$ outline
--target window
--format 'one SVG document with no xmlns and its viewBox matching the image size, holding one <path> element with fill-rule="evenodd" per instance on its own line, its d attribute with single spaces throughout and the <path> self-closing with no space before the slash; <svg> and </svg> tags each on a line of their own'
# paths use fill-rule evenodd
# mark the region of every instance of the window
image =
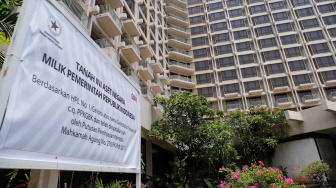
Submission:
<svg viewBox="0 0 336 188">
<path fill-rule="evenodd" d="M 309 0 L 293 0 L 295 6 L 300 6 L 304 5 L 309 4 Z"/>
<path fill-rule="evenodd" d="M 232 53 L 232 49 L 230 43 L 229 45 L 225 45 L 219 46 L 216 47 L 217 53 L 218 54 L 223 54 Z"/>
<path fill-rule="evenodd" d="M 239 104 L 238 100 L 229 100 L 231 101 L 226 101 L 226 106 L 227 110 L 232 109 L 234 109 L 239 108 Z"/>
<path fill-rule="evenodd" d="M 263 2 L 263 0 L 249 0 L 250 5 L 251 4 L 259 2 Z"/>
<path fill-rule="evenodd" d="M 326 5 L 322 5 L 318 6 L 318 9 L 320 13 L 322 13 L 335 12 L 335 9 L 333 4 L 324 4 Z"/>
<path fill-rule="evenodd" d="M 188 5 L 190 5 L 200 3 L 200 0 L 188 0 Z"/>
<path fill-rule="evenodd" d="M 336 80 L 336 71 L 334 70 L 331 71 L 321 72 L 323 79 L 325 82 L 328 81 L 332 80 Z"/>
<path fill-rule="evenodd" d="M 237 31 L 233 32 L 234 38 L 236 40 L 241 39 L 248 38 L 248 34 L 246 30 L 241 30 L 243 31 Z"/>
<path fill-rule="evenodd" d="M 240 93 L 239 91 L 239 87 L 238 83 L 233 83 L 235 84 L 231 84 L 225 85 L 223 86 L 224 92 L 225 94 L 234 93 Z"/>
<path fill-rule="evenodd" d="M 272 11 L 282 9 L 284 8 L 284 6 L 283 2 L 274 2 L 276 3 L 271 3 L 269 4 Z"/>
<path fill-rule="evenodd" d="M 189 15 L 195 14 L 198 13 L 203 12 L 202 7 L 203 6 L 198 6 L 194 7 L 188 8 Z"/>
<path fill-rule="evenodd" d="M 258 28 L 256 29 L 259 36 L 268 35 L 273 34 L 272 27 L 270 26 L 266 26 L 268 27 L 264 27 Z"/>
<path fill-rule="evenodd" d="M 321 39 L 325 39 L 324 38 L 323 34 L 321 30 L 317 30 L 319 31 L 314 31 L 305 33 L 305 35 L 308 40 L 308 41 L 312 41 Z"/>
<path fill-rule="evenodd" d="M 241 42 L 243 43 L 238 43 L 236 44 L 236 48 L 238 52 L 244 51 L 251 50 L 250 43 L 251 42 Z"/>
<path fill-rule="evenodd" d="M 196 24 L 203 23 L 204 19 L 204 16 L 198 16 L 194 17 L 191 17 L 189 18 L 190 24 Z"/>
<path fill-rule="evenodd" d="M 207 60 L 203 61 L 199 61 L 194 63 L 195 65 L 195 70 L 198 71 L 205 70 L 209 70 L 209 61 Z"/>
<path fill-rule="evenodd" d="M 280 24 L 276 25 L 277 29 L 279 33 L 284 32 L 292 31 L 292 27 L 291 23 L 283 23 L 285 24 Z"/>
<path fill-rule="evenodd" d="M 237 79 L 237 74 L 235 69 L 233 70 L 222 71 L 221 74 L 222 81 L 232 80 Z"/>
<path fill-rule="evenodd" d="M 267 65 L 267 69 L 269 74 L 271 74 L 284 73 L 285 71 L 283 66 L 282 63 L 276 63 L 278 64 L 273 64 Z"/>
<path fill-rule="evenodd" d="M 252 54 L 248 54 L 246 55 L 242 55 L 238 56 L 240 65 L 245 64 L 254 63 L 254 59 Z"/>
<path fill-rule="evenodd" d="M 336 28 L 330 28 L 332 29 L 328 29 L 328 32 L 331 37 L 336 37 Z"/>
<path fill-rule="evenodd" d="M 245 82 L 244 84 L 245 92 L 253 91 L 254 90 L 258 90 L 260 89 L 260 85 L 259 81 L 252 81 L 248 82 Z"/>
<path fill-rule="evenodd" d="M 264 48 L 270 47 L 277 46 L 275 38 L 267 38 L 269 39 L 264 39 L 260 40 L 261 47 Z"/>
<path fill-rule="evenodd" d="M 209 73 L 205 74 L 196 75 L 197 84 L 211 83 L 211 74 Z"/>
<path fill-rule="evenodd" d="M 234 58 L 232 57 L 224 57 L 226 58 L 221 58 L 217 59 L 217 63 L 218 62 L 220 67 L 224 67 L 233 66 L 235 65 Z"/>
<path fill-rule="evenodd" d="M 200 49 L 194 50 L 193 51 L 194 58 L 198 58 L 207 57 L 208 53 L 207 54 L 207 50 L 205 47 L 204 49 Z"/>
<path fill-rule="evenodd" d="M 212 21 L 221 20 L 219 19 L 224 19 L 225 17 L 224 12 L 217 12 L 215 13 L 211 13 L 210 16 L 210 20 Z"/>
<path fill-rule="evenodd" d="M 216 2 L 218 3 L 213 3 L 208 5 L 209 11 L 215 11 L 213 10 L 223 9 L 223 5 L 222 2 Z"/>
<path fill-rule="evenodd" d="M 262 15 L 264 16 L 260 16 L 254 17 L 255 26 L 256 25 L 265 23 L 269 23 L 270 22 L 268 16 L 266 15 Z"/>
<path fill-rule="evenodd" d="M 322 53 L 330 52 L 329 47 L 328 49 L 327 43 L 322 43 L 318 44 L 314 44 L 310 45 L 310 47 L 313 52 L 313 54 L 317 54 Z"/>
<path fill-rule="evenodd" d="M 303 20 L 300 22 L 304 30 L 305 29 L 316 27 L 320 27 L 319 26 L 318 22 L 316 18 L 312 19 L 306 20 Z"/>
<path fill-rule="evenodd" d="M 226 1 L 227 7 L 231 7 L 238 6 L 240 5 L 239 0 L 228 0 L 230 1 Z"/>
<path fill-rule="evenodd" d="M 277 94 L 279 95 L 274 95 L 275 100 L 276 102 L 280 102 L 281 100 L 282 104 L 284 102 L 290 102 L 290 100 L 287 96 L 286 94 Z"/>
<path fill-rule="evenodd" d="M 253 14 L 264 12 L 266 12 L 266 8 L 265 5 L 257 5 L 259 6 L 255 6 L 251 7 L 251 10 Z"/>
<path fill-rule="evenodd" d="M 231 21 L 231 24 L 232 28 L 246 27 L 245 26 L 245 20 L 243 19 L 239 19 L 241 20 L 237 20 Z"/>
<path fill-rule="evenodd" d="M 292 48 L 288 48 L 284 49 L 285 53 L 285 54 L 287 58 L 301 56 L 301 54 L 302 56 L 301 51 L 299 47 L 294 47 Z"/>
<path fill-rule="evenodd" d="M 314 15 L 314 13 L 312 9 L 313 8 L 306 8 L 304 9 L 300 9 L 296 10 L 298 15 L 300 18 L 303 17 L 310 16 Z"/>
<path fill-rule="evenodd" d="M 277 21 L 288 20 L 288 16 L 287 12 L 283 12 L 279 13 L 274 13 L 273 16 L 274 20 Z"/>
<path fill-rule="evenodd" d="M 192 41 L 192 45 L 195 46 L 205 45 L 206 43 L 206 37 L 201 37 L 197 38 L 193 38 Z"/>
<path fill-rule="evenodd" d="M 323 20 L 326 25 L 331 25 L 336 24 L 336 16 L 334 15 L 332 16 L 323 17 Z"/>
<path fill-rule="evenodd" d="M 221 34 L 217 34 L 213 36 L 214 42 L 217 43 L 221 42 L 230 41 L 229 34 L 227 33 L 223 33 Z"/>
<path fill-rule="evenodd" d="M 190 30 L 192 35 L 202 34 L 205 33 L 205 27 L 203 26 L 200 26 L 196 27 L 192 27 Z"/>
<path fill-rule="evenodd" d="M 301 75 L 294 75 L 292 76 L 295 86 L 299 86 L 301 84 L 311 83 L 310 79 L 308 75 L 309 74 L 305 74 Z"/>
<path fill-rule="evenodd" d="M 233 10 L 229 10 L 229 15 L 231 18 L 235 17 L 242 16 L 242 10 L 240 9 L 237 9 Z"/>
<path fill-rule="evenodd" d="M 329 98 L 330 100 L 331 97 L 335 97 L 336 92 L 336 88 L 325 88 L 325 90 L 327 94 L 327 95 Z"/>
<path fill-rule="evenodd" d="M 329 56 L 325 57 L 319 57 L 314 60 L 317 62 L 317 63 L 319 67 L 324 67 L 335 66 L 335 62 L 332 56 Z"/>
<path fill-rule="evenodd" d="M 211 27 L 212 25 L 212 30 L 213 32 L 218 31 L 226 30 L 227 28 L 227 24 L 225 22 L 221 22 L 221 23 L 212 24 Z"/>
<path fill-rule="evenodd" d="M 198 93 L 198 95 L 201 95 L 205 97 L 213 97 L 213 94 L 212 87 L 208 87 L 204 88 L 199 88 L 197 89 Z"/>
<path fill-rule="evenodd" d="M 271 81 L 273 88 L 279 87 L 288 86 L 288 81 L 286 77 L 278 77 L 280 78 L 275 78 L 271 79 Z"/>
<path fill-rule="evenodd" d="M 291 72 L 292 71 L 306 70 L 306 68 L 304 60 L 298 60 L 296 61 L 289 61 L 288 64 Z"/>
<path fill-rule="evenodd" d="M 274 50 L 272 51 L 268 51 L 263 53 L 264 55 L 265 60 L 268 61 L 273 60 L 280 59 L 280 55 L 278 50 Z"/>
<path fill-rule="evenodd" d="M 241 69 L 242 77 L 245 78 L 253 77 L 258 76 L 257 71 L 255 67 L 249 67 L 247 68 L 243 68 Z"/>
<path fill-rule="evenodd" d="M 297 41 L 295 35 L 288 35 L 286 36 L 281 36 L 280 38 L 283 45 L 291 44 L 296 43 L 297 43 Z"/>
<path fill-rule="evenodd" d="M 255 106 L 262 105 L 263 101 L 261 97 L 252 97 L 254 98 L 249 98 L 250 106 Z"/>
</svg>

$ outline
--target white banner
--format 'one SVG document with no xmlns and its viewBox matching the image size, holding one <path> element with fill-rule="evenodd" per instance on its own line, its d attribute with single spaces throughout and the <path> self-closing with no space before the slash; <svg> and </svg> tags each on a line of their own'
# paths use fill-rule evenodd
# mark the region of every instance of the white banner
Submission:
<svg viewBox="0 0 336 188">
<path fill-rule="evenodd" d="M 140 142 L 140 96 L 139 92 L 101 52 L 94 47 L 64 16 L 45 0 L 41 0 L 37 5 L 30 23 L 23 53 L 20 59 L 22 59 L 12 88 L 5 118 L 0 133 L 0 158 L 16 159 L 49 162 L 103 166 L 125 169 L 133 168 L 140 169 Z"/>
</svg>

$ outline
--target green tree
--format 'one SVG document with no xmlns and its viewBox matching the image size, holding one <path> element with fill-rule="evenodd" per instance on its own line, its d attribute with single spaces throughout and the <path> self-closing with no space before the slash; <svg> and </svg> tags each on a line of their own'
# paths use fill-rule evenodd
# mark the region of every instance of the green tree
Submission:
<svg viewBox="0 0 336 188">
<path fill-rule="evenodd" d="M 286 119 L 284 113 L 283 109 L 272 109 L 258 106 L 254 107 L 252 106 L 249 110 L 245 111 L 238 110 L 230 113 L 225 120 L 229 123 L 235 134 L 234 143 L 242 162 L 245 164 L 249 164 L 252 162 L 256 162 L 259 160 L 263 160 L 272 163 L 272 159 L 274 154 L 274 149 L 279 142 L 289 136 L 289 124 Z"/>
<path fill-rule="evenodd" d="M 218 168 L 233 161 L 236 153 L 231 144 L 233 134 L 229 125 L 222 122 L 214 120 L 214 112 L 209 106 L 209 102 L 205 97 L 194 95 L 188 92 L 181 92 L 179 93 L 174 93 L 169 99 L 157 98 L 156 102 L 160 103 L 164 108 L 164 113 L 161 119 L 157 121 L 153 124 L 149 135 L 169 142 L 175 146 L 177 150 L 177 158 L 173 166 L 174 172 L 168 175 L 168 177 L 160 187 L 209 187 L 213 187 L 218 181 Z"/>
</svg>

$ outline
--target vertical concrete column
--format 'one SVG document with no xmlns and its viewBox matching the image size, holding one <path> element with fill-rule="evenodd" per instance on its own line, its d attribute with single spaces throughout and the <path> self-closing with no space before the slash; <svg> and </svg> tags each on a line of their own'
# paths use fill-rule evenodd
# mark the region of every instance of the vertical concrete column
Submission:
<svg viewBox="0 0 336 188">
<path fill-rule="evenodd" d="M 40 179 L 38 178 L 42 178 L 39 180 L 35 182 L 37 183 L 32 183 L 28 185 L 28 188 L 30 188 L 37 184 L 37 187 L 44 187 L 53 188 L 57 188 L 58 182 L 59 173 L 53 173 L 57 171 L 51 170 L 31 170 L 30 177 L 31 180 Z M 52 175 L 48 176 L 49 174 L 53 174 Z M 41 177 L 46 177 L 44 178 Z"/>
<path fill-rule="evenodd" d="M 151 176 L 153 176 L 153 168 L 152 161 L 153 163 L 152 156 L 152 142 L 150 140 L 146 140 L 146 175 Z M 150 182 L 148 185 L 148 188 L 151 188 L 153 186 Z"/>
</svg>

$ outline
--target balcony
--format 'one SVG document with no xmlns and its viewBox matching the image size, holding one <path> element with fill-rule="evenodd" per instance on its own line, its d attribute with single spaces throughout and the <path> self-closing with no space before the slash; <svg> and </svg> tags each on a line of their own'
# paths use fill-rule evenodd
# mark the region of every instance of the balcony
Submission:
<svg viewBox="0 0 336 188">
<path fill-rule="evenodd" d="M 326 81 L 325 84 L 327 86 L 335 86 L 336 84 L 336 80 L 328 80 L 330 81 Z"/>
<path fill-rule="evenodd" d="M 155 73 L 162 73 L 164 70 L 162 64 L 160 62 L 153 59 L 152 58 L 149 62 L 152 68 Z"/>
<path fill-rule="evenodd" d="M 111 37 L 118 36 L 122 34 L 122 23 L 113 9 L 107 4 L 100 6 L 100 14 L 96 15 L 96 19 L 102 29 Z"/>
<path fill-rule="evenodd" d="M 124 30 L 129 36 L 133 37 L 140 36 L 140 34 L 139 30 L 140 30 L 137 25 L 133 19 L 127 19 L 129 20 L 124 20 L 123 22 L 123 26 Z"/>
<path fill-rule="evenodd" d="M 170 81 L 167 75 L 165 74 L 159 74 L 158 77 L 160 80 L 162 84 L 167 85 L 168 85 Z"/>
<path fill-rule="evenodd" d="M 179 75 L 171 75 L 170 78 L 170 83 L 172 86 L 179 87 L 183 88 L 190 89 L 196 86 L 195 82 L 191 79 L 191 78 Z"/>
<path fill-rule="evenodd" d="M 288 97 L 284 98 L 282 98 L 276 99 L 275 103 L 277 107 L 288 107 L 293 105 L 292 98 Z"/>
<path fill-rule="evenodd" d="M 266 102 L 263 100 L 259 100 L 257 101 L 250 101 L 249 107 L 250 106 L 267 106 Z"/>
<path fill-rule="evenodd" d="M 166 0 L 166 3 L 173 3 L 179 6 L 180 7 L 186 8 L 188 4 L 187 5 L 187 0 Z"/>
<path fill-rule="evenodd" d="M 119 8 L 124 6 L 124 1 L 122 0 L 106 0 L 108 4 L 109 3 L 111 6 L 111 7 L 115 9 L 115 8 Z"/>
<path fill-rule="evenodd" d="M 168 62 L 169 68 L 169 70 L 178 74 L 189 75 L 193 74 L 195 72 L 193 68 L 192 68 L 190 64 L 185 64 L 175 61 L 170 61 Z"/>
<path fill-rule="evenodd" d="M 154 109 L 161 114 L 163 114 L 164 110 L 163 106 L 161 104 L 157 103 L 154 104 Z"/>
<path fill-rule="evenodd" d="M 132 63 L 138 61 L 140 61 L 140 51 L 134 40 L 131 38 L 122 38 L 122 43 L 123 43 L 120 47 L 123 54 L 125 58 L 127 58 L 128 61 Z"/>
<path fill-rule="evenodd" d="M 110 41 L 106 38 L 101 39 L 95 40 L 95 41 L 104 52 L 114 61 L 116 61 L 113 63 L 119 64 L 120 58 L 120 54 L 118 53 L 117 52 Z"/>
<path fill-rule="evenodd" d="M 187 39 L 188 38 L 190 38 L 191 34 L 190 35 L 190 31 L 191 30 L 187 29 L 173 25 L 168 24 L 166 27 L 167 29 L 167 33 L 170 35 L 172 35 Z"/>
<path fill-rule="evenodd" d="M 165 9 L 166 13 L 171 14 L 177 15 L 177 16 L 185 18 L 186 17 L 188 17 L 188 10 L 185 8 L 183 8 L 177 5 L 170 3 L 166 3 L 166 7 Z"/>
<path fill-rule="evenodd" d="M 239 93 L 237 92 L 233 92 L 235 93 L 226 93 L 224 94 L 224 98 L 228 99 L 233 98 L 239 97 Z"/>
<path fill-rule="evenodd" d="M 158 94 L 163 92 L 163 85 L 160 79 L 156 77 L 155 76 L 153 80 L 151 80 L 150 86 L 153 92 L 157 93 Z"/>
<path fill-rule="evenodd" d="M 163 95 L 161 96 L 164 97 L 166 99 L 168 99 L 171 95 L 168 90 L 165 90 Z"/>
<path fill-rule="evenodd" d="M 301 101 L 303 104 L 308 105 L 319 103 L 321 100 L 320 95 L 316 94 L 308 94 L 310 95 L 306 95 L 302 96 Z"/>
<path fill-rule="evenodd" d="M 154 104 L 154 95 L 151 90 L 147 87 L 141 87 L 141 92 L 143 96 L 146 100 L 147 101 L 152 105 Z"/>
<path fill-rule="evenodd" d="M 141 46 L 140 47 L 141 54 L 143 58 L 148 58 L 154 56 L 154 52 L 153 51 L 149 46 L 150 45 L 146 44 Z"/>
<path fill-rule="evenodd" d="M 273 92 L 276 93 L 287 91 L 288 91 L 289 87 L 287 86 L 278 86 L 280 87 L 275 87 L 273 88 Z"/>
<path fill-rule="evenodd" d="M 192 53 L 187 51 L 182 50 L 174 48 L 168 48 L 169 52 L 169 58 L 178 61 L 189 63 L 193 60 Z"/>
<path fill-rule="evenodd" d="M 261 89 L 256 89 L 254 90 L 250 90 L 248 93 L 249 96 L 258 95 L 262 94 L 263 90 Z"/>
<path fill-rule="evenodd" d="M 331 92 L 330 94 L 329 92 L 328 99 L 331 101 L 336 101 L 336 92 Z"/>
<path fill-rule="evenodd" d="M 88 24 L 88 17 L 83 9 L 76 1 L 72 0 L 61 0 L 61 4 L 62 4 L 70 10 L 80 21 L 86 28 Z"/>
<path fill-rule="evenodd" d="M 300 84 L 299 87 L 301 89 L 308 89 L 314 87 L 315 84 L 313 83 L 307 83 L 303 84 Z"/>
<path fill-rule="evenodd" d="M 233 111 L 241 108 L 242 107 L 238 104 L 240 103 L 235 103 L 233 104 L 226 104 L 226 110 L 229 111 Z"/>
<path fill-rule="evenodd" d="M 135 73 L 133 69 L 129 67 L 125 68 L 122 68 L 122 71 L 128 76 L 129 76 L 130 79 L 135 83 L 139 85 L 140 84 L 140 80 L 139 76 Z"/>
<path fill-rule="evenodd" d="M 146 60 L 142 60 L 139 62 L 139 66 L 137 67 L 137 71 L 138 71 L 140 76 L 145 80 L 152 80 L 154 77 L 154 73 L 152 68 Z"/>
<path fill-rule="evenodd" d="M 190 41 L 189 41 L 185 39 L 173 36 L 168 36 L 168 45 L 174 47 L 185 50 L 190 50 L 192 46 L 191 45 Z"/>
<path fill-rule="evenodd" d="M 179 27 L 188 28 L 190 24 L 189 23 L 189 19 L 180 17 L 172 14 L 168 14 L 167 13 L 166 18 L 167 23 L 179 26 Z"/>
</svg>

